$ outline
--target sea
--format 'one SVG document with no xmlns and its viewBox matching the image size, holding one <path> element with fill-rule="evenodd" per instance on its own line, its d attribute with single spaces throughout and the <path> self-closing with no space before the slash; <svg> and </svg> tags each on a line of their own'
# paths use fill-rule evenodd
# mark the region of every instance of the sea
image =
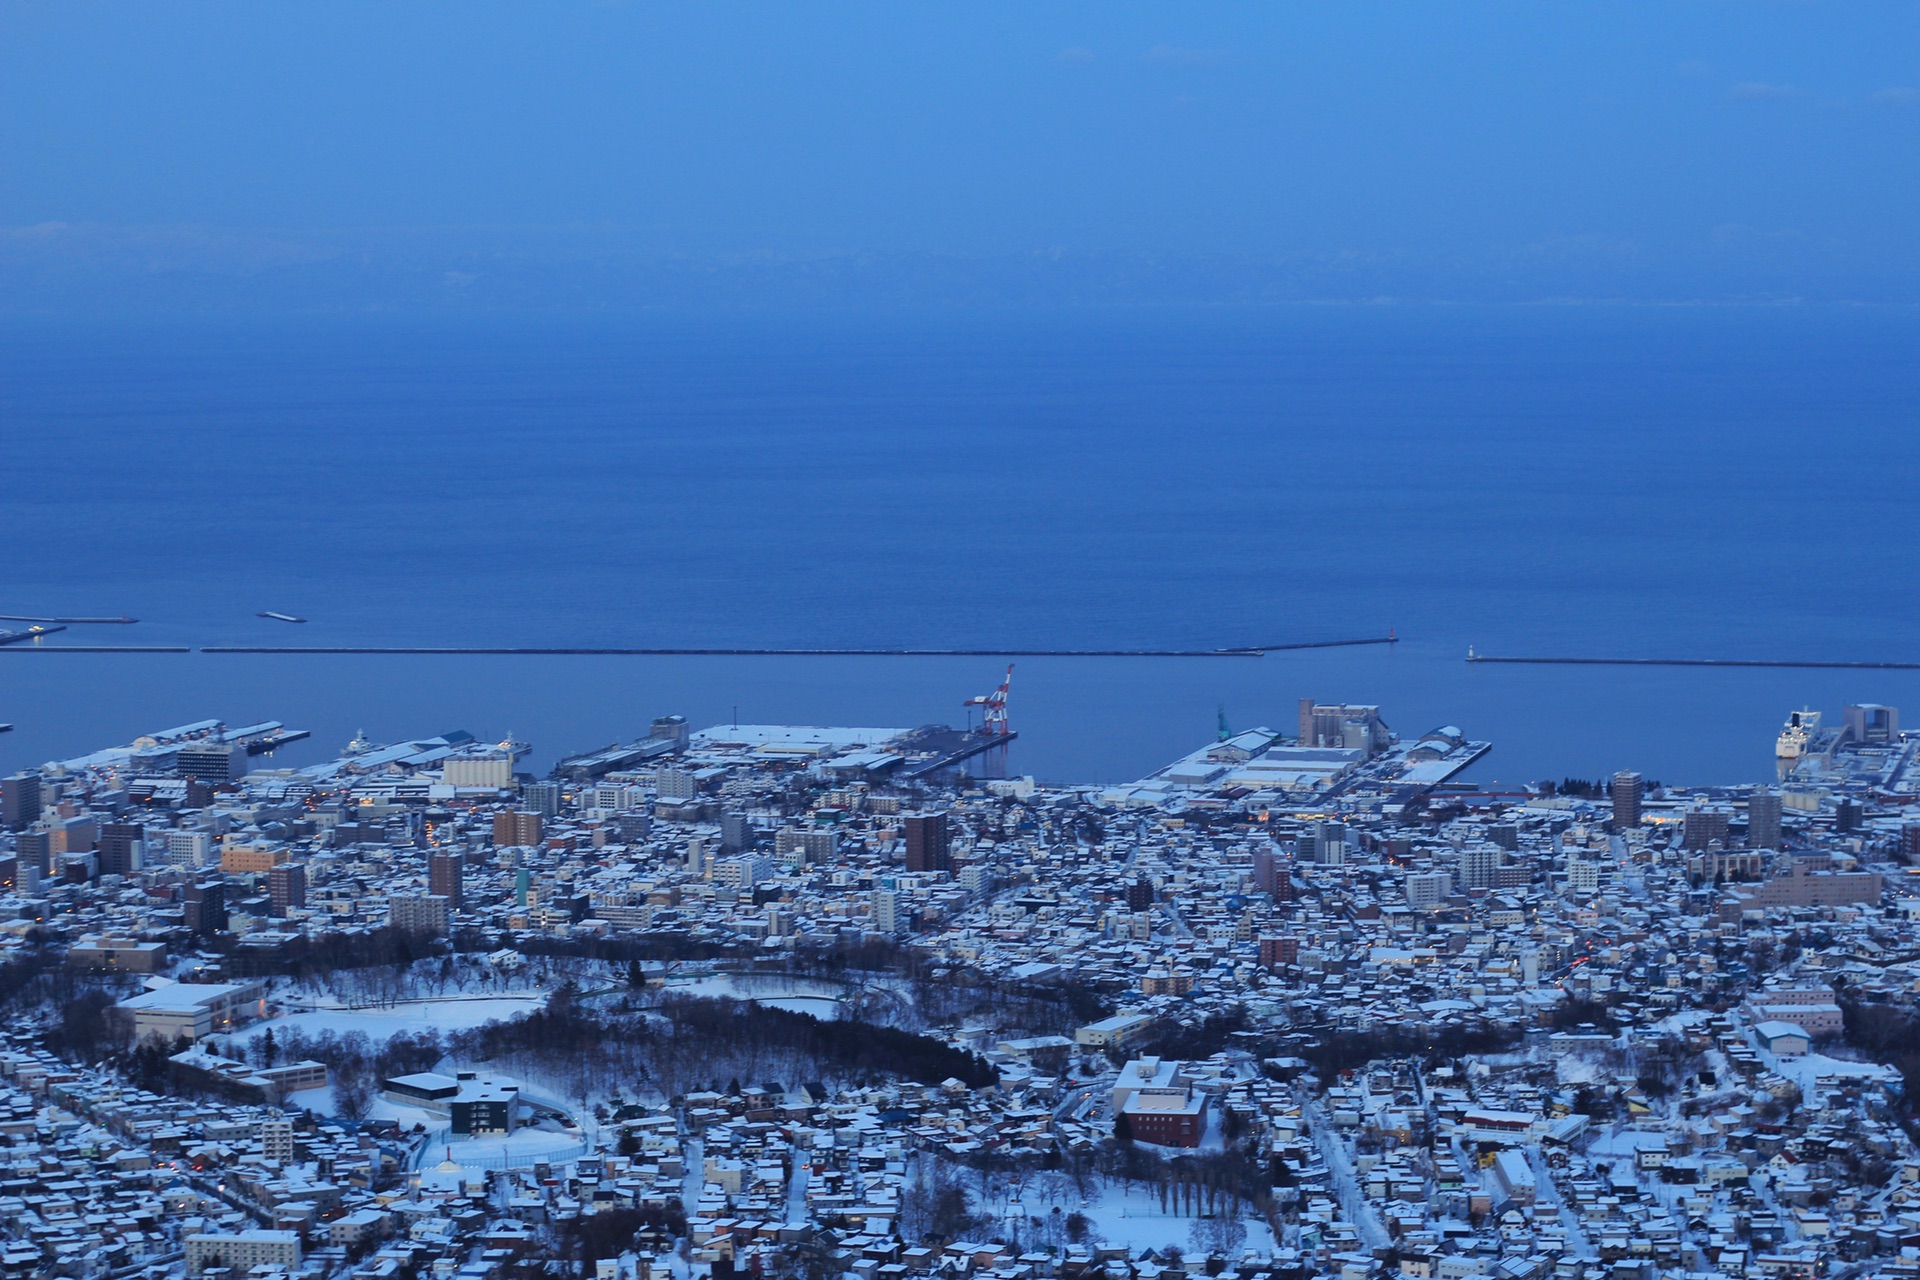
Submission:
<svg viewBox="0 0 1920 1280">
<path fill-rule="evenodd" d="M 1010 771 L 1064 784 L 1127 782 L 1233 728 L 1293 728 L 1298 699 L 1372 703 L 1403 736 L 1450 724 L 1495 748 L 1465 779 L 1489 788 L 1631 768 L 1671 784 L 1770 780 L 1774 737 L 1788 710 L 1870 700 L 1920 710 L 1920 671 L 1470 665 L 1468 649 L 1494 655 L 1916 661 L 1920 607 L 1920 311 L 1859 306 L 1352 306 L 1264 309 L 259 316 L 9 320 L 0 325 L 0 613 L 136 616 L 135 626 L 72 627 L 53 644 L 1070 649 L 1227 647 L 1396 636 L 1398 643 L 1238 657 L 1013 658 Z M 188 721 L 283 722 L 315 733 L 270 762 L 293 766 L 331 757 L 356 732 L 386 742 L 458 729 L 533 743 L 532 765 L 645 734 L 657 714 L 709 724 L 957 725 L 1005 673 L 1006 658 L 61 654 L 0 651 L 0 769 L 60 759 Z"/>
</svg>

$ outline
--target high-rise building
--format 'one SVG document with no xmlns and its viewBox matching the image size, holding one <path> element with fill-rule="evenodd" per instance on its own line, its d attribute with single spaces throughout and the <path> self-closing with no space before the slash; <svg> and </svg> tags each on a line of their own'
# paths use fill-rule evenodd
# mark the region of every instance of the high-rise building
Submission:
<svg viewBox="0 0 1920 1280">
<path fill-rule="evenodd" d="M 1719 806 L 1689 808 L 1683 816 L 1682 844 L 1685 849 L 1698 851 L 1707 849 L 1716 842 L 1724 849 L 1729 845 L 1730 833 L 1731 811 Z"/>
<path fill-rule="evenodd" d="M 263 1156 L 267 1164 L 276 1167 L 283 1167 L 295 1162 L 294 1127 L 291 1120 L 276 1119 L 262 1122 L 260 1132 Z"/>
<path fill-rule="evenodd" d="M 739 892 L 750 892 L 753 887 L 769 878 L 773 868 L 768 858 L 745 855 L 713 862 L 710 869 L 710 877 L 715 884 L 728 886 Z"/>
<path fill-rule="evenodd" d="M 267 876 L 268 890 L 274 914 L 283 917 L 293 910 L 303 909 L 306 904 L 307 877 L 304 863 L 285 863 L 271 868 Z"/>
<path fill-rule="evenodd" d="M 839 834 L 837 830 L 827 827 L 815 827 L 802 830 L 801 844 L 806 862 L 810 865 L 829 865 L 835 863 L 839 856 Z"/>
<path fill-rule="evenodd" d="M 46 877 L 53 866 L 50 834 L 44 831 L 27 831 L 19 834 L 15 839 L 15 855 L 23 871 L 30 869 L 35 877 Z"/>
<path fill-rule="evenodd" d="M 0 780 L 0 824 L 10 829 L 19 830 L 29 825 L 40 817 L 42 812 L 41 781 L 38 774 L 22 772 Z"/>
<path fill-rule="evenodd" d="M 594 787 L 592 801 L 594 808 L 621 814 L 645 806 L 645 795 L 641 788 L 622 782 L 602 782 Z"/>
<path fill-rule="evenodd" d="M 910 872 L 920 873 L 950 871 L 952 866 L 949 843 L 948 813 L 942 812 L 912 813 L 903 816 L 906 868 Z"/>
<path fill-rule="evenodd" d="M 1748 848 L 1778 850 L 1783 846 L 1782 820 L 1783 804 L 1780 794 L 1763 789 L 1756 789 L 1749 798 L 1747 844 Z"/>
<path fill-rule="evenodd" d="M 449 904 L 445 898 L 435 895 L 392 895 L 388 901 L 390 927 L 401 932 L 443 934 L 447 931 L 450 917 Z"/>
<path fill-rule="evenodd" d="M 739 852 L 749 847 L 753 842 L 753 832 L 747 813 L 735 810 L 723 811 L 720 822 L 722 849 L 727 852 Z"/>
<path fill-rule="evenodd" d="M 1622 831 L 1639 825 L 1641 818 L 1641 809 L 1643 794 L 1643 780 L 1640 774 L 1628 770 L 1614 773 L 1611 784 L 1611 793 L 1613 814 L 1612 823 L 1614 831 Z"/>
<path fill-rule="evenodd" d="M 1269 894 L 1277 900 L 1287 900 L 1291 898 L 1291 860 L 1276 848 L 1269 846 L 1255 847 L 1252 856 L 1252 865 L 1254 886 L 1257 891 Z"/>
<path fill-rule="evenodd" d="M 1150 910 L 1156 900 L 1156 892 L 1152 881 L 1145 876 L 1139 876 L 1125 888 L 1125 898 L 1127 909 L 1132 912 L 1144 912 Z"/>
<path fill-rule="evenodd" d="M 660 768 L 655 775 L 655 794 L 662 799 L 688 800 L 696 798 L 699 793 L 699 778 L 693 771 L 675 768 Z"/>
<path fill-rule="evenodd" d="M 165 832 L 166 861 L 171 865 L 193 867 L 203 866 L 208 860 L 213 847 L 211 833 L 205 830 L 189 829 L 176 829 Z"/>
<path fill-rule="evenodd" d="M 90 814 L 56 815 L 45 820 L 53 852 L 57 854 L 90 852 L 96 848 L 100 824 L 98 817 Z"/>
<path fill-rule="evenodd" d="M 445 897 L 452 908 L 457 909 L 463 904 L 463 885 L 464 855 L 457 852 L 436 852 L 429 856 L 429 894 Z"/>
<path fill-rule="evenodd" d="M 892 935 L 902 932 L 897 893 L 893 890 L 881 888 L 873 891 L 871 899 L 873 926 L 876 932 Z"/>
<path fill-rule="evenodd" d="M 246 776 L 248 769 L 248 754 L 244 744 L 208 740 L 183 744 L 176 754 L 176 767 L 181 776 L 212 783 L 232 782 Z"/>
<path fill-rule="evenodd" d="M 97 850 L 97 865 L 99 874 L 129 876 L 140 870 L 143 863 L 144 845 L 144 829 L 141 824 L 115 822 L 102 825 Z"/>
<path fill-rule="evenodd" d="M 1316 860 L 1325 865 L 1344 865 L 1347 842 L 1347 829 L 1344 823 L 1323 821 L 1316 824 L 1315 837 Z"/>
<path fill-rule="evenodd" d="M 228 915 L 226 906 L 225 883 L 220 880 L 207 880 L 187 885 L 183 895 L 184 921 L 187 928 L 197 934 L 204 936 L 225 932 L 228 927 Z"/>
<path fill-rule="evenodd" d="M 537 846 L 542 839 L 544 826 L 543 819 L 540 813 L 516 810 L 499 812 L 493 816 L 493 843 L 498 846 Z"/>
<path fill-rule="evenodd" d="M 1859 800 L 1851 797 L 1842 797 L 1835 801 L 1834 829 L 1838 833 L 1849 833 L 1860 830 L 1865 821 L 1865 804 Z"/>
<path fill-rule="evenodd" d="M 1291 936 L 1268 936 L 1258 940 L 1258 962 L 1262 967 L 1270 969 L 1297 964 L 1300 950 L 1300 938 Z"/>
<path fill-rule="evenodd" d="M 1500 869 L 1505 865 L 1506 851 L 1490 842 L 1475 841 L 1467 844 L 1460 850 L 1460 885 L 1465 889 L 1496 887 Z"/>
<path fill-rule="evenodd" d="M 1920 860 L 1920 823 L 1904 825 L 1901 830 L 1899 848 L 1902 854 L 1911 859 Z"/>
<path fill-rule="evenodd" d="M 775 836 L 775 852 L 780 858 L 794 857 L 803 865 L 830 865 L 838 858 L 838 833 L 831 828 L 811 826 L 781 829 Z"/>
<path fill-rule="evenodd" d="M 563 797 L 563 785 L 552 780 L 526 783 L 521 790 L 521 809 L 547 817 L 553 817 L 559 815 Z"/>
<path fill-rule="evenodd" d="M 1405 894 L 1409 906 L 1415 909 L 1426 909 L 1443 904 L 1453 893 L 1453 877 L 1444 871 L 1410 872 L 1406 879 Z"/>
</svg>

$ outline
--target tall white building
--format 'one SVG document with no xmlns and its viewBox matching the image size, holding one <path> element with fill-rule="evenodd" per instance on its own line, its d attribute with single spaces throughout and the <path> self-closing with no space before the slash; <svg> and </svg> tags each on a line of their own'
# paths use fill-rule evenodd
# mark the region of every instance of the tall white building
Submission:
<svg viewBox="0 0 1920 1280">
<path fill-rule="evenodd" d="M 302 1257 L 299 1233 L 289 1230 L 266 1230 L 256 1229 L 228 1234 L 199 1234 L 188 1236 L 184 1242 L 187 1272 L 196 1276 L 212 1265 L 229 1268 L 236 1274 L 243 1274 L 262 1264 L 289 1271 L 298 1269 Z"/>
<path fill-rule="evenodd" d="M 283 1167 L 293 1163 L 295 1157 L 293 1124 L 291 1120 L 276 1119 L 262 1121 L 260 1136 L 264 1159 L 271 1165 Z"/>
<path fill-rule="evenodd" d="M 205 865 L 210 857 L 212 842 L 211 833 L 201 830 L 178 829 L 165 832 L 165 858 L 171 865 L 196 867 Z"/>
<path fill-rule="evenodd" d="M 896 934 L 902 931 L 897 891 L 886 889 L 877 889 L 872 892 L 872 909 L 873 927 L 878 932 L 886 934 Z"/>
<path fill-rule="evenodd" d="M 729 886 L 738 891 L 748 891 L 771 875 L 772 863 L 763 857 L 749 855 L 715 862 L 712 868 L 712 880 L 715 884 Z"/>
<path fill-rule="evenodd" d="M 1453 878 L 1445 871 L 1412 872 L 1406 878 L 1405 893 L 1409 907 L 1417 909 L 1425 909 L 1441 905 L 1451 896 L 1453 889 Z"/>
<path fill-rule="evenodd" d="M 1489 888 L 1495 885 L 1498 871 L 1504 864 L 1506 851 L 1498 845 L 1485 841 L 1475 841 L 1465 845 L 1460 852 L 1460 881 L 1463 888 Z"/>
</svg>

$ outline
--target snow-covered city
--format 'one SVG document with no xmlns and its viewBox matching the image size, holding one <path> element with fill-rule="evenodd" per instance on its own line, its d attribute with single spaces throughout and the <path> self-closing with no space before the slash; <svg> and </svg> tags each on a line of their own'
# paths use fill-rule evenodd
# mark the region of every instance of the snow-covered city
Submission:
<svg viewBox="0 0 1920 1280">
<path fill-rule="evenodd" d="M 1004 684 L 977 730 L 691 725 L 663 715 L 641 737 L 526 773 L 527 744 L 453 731 L 391 744 L 358 738 L 335 758 L 300 768 L 275 763 L 298 730 L 203 721 L 6 777 L 0 859 L 7 1024 L 0 1041 L 0 1277 L 501 1280 L 506 1277 L 1091 1280 L 1296 1277 L 1638 1280 L 1693 1275 L 1920 1276 L 1920 1162 L 1911 1076 L 1920 1070 L 1920 765 L 1892 707 L 1849 706 L 1834 726 L 1797 713 L 1781 737 L 1779 775 L 1752 787 L 1692 789 L 1624 773 L 1495 792 L 1455 779 L 1492 747 L 1451 726 L 1402 737 L 1375 706 L 1301 702 L 1297 728 L 1232 731 L 1135 784 L 1074 788 L 1010 775 Z"/>
</svg>

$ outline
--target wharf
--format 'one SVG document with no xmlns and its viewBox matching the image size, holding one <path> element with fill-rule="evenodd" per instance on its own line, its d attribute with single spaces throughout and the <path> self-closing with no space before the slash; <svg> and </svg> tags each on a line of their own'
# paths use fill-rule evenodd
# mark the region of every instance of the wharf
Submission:
<svg viewBox="0 0 1920 1280">
<path fill-rule="evenodd" d="M 1019 734 L 1010 730 L 1003 734 L 989 734 L 977 729 L 957 730 L 941 726 L 931 726 L 916 731 L 898 744 L 899 749 L 913 753 L 899 772 L 905 780 L 925 777 L 959 765 L 970 759 L 1012 742 Z"/>
<path fill-rule="evenodd" d="M 246 750 L 249 755 L 269 755 L 279 748 L 311 737 L 311 730 L 292 729 L 278 731 L 245 742 Z"/>
<path fill-rule="evenodd" d="M 0 646 L 16 645 L 31 641 L 66 630 L 66 626 L 60 625 L 49 626 L 36 624 L 23 631 L 0 630 Z"/>
<path fill-rule="evenodd" d="M 102 617 L 48 617 L 0 614 L 0 621 L 14 621 L 45 624 L 82 625 L 129 625 L 135 623 L 139 620 L 128 616 Z"/>
<path fill-rule="evenodd" d="M 5 641 L 0 643 L 0 653 L 105 653 L 184 654 L 193 652 L 190 646 L 97 645 L 26 645 Z"/>
</svg>

